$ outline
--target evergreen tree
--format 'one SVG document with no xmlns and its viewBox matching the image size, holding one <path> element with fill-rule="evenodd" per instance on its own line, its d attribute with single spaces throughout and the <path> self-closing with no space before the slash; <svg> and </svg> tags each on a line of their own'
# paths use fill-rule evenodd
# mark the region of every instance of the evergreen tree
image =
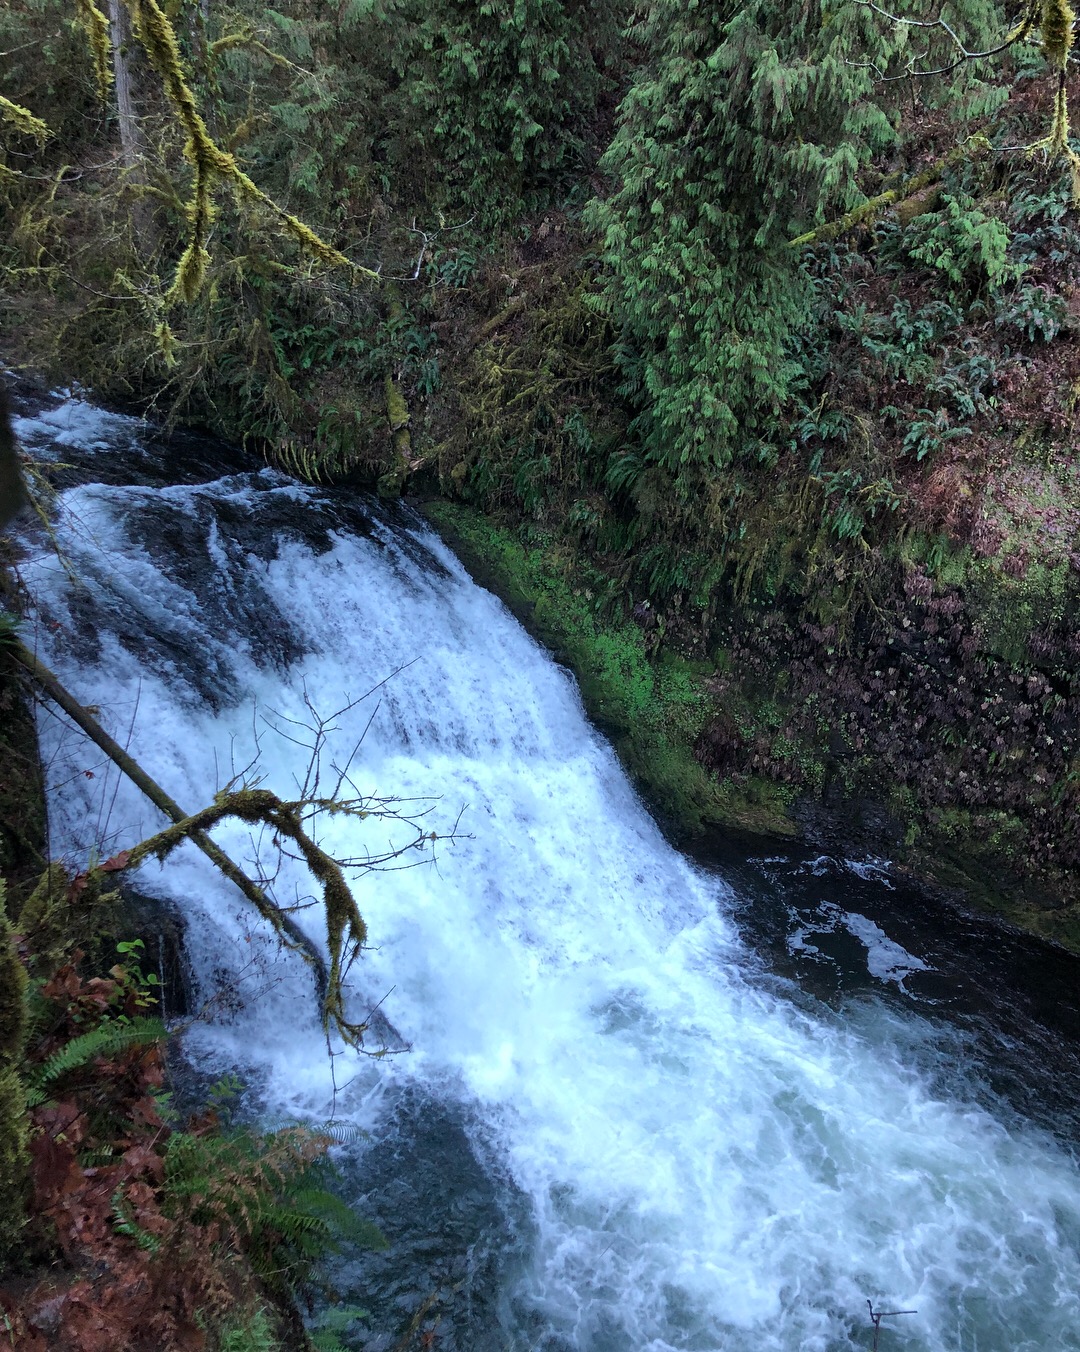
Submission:
<svg viewBox="0 0 1080 1352">
<path fill-rule="evenodd" d="M 626 390 L 640 411 L 635 425 L 645 457 L 673 474 L 685 499 L 702 474 L 736 461 L 776 463 L 779 415 L 798 390 L 803 376 L 792 339 L 810 324 L 811 282 L 791 238 L 865 199 L 859 187 L 859 169 L 897 141 L 897 121 L 888 99 L 901 97 L 902 84 L 879 84 L 876 77 L 901 68 L 915 32 L 858 3 L 829 10 L 815 2 L 796 7 L 779 0 L 658 0 L 645 21 L 640 38 L 655 57 L 621 105 L 618 132 L 602 164 L 617 184 L 609 199 L 592 206 L 607 271 L 602 303 L 617 325 Z M 964 0 L 954 24 L 975 44 L 992 32 L 998 15 L 992 0 Z M 978 80 L 978 67 L 965 63 L 942 88 L 926 93 L 957 102 Z M 937 48 L 945 34 L 918 30 L 923 47 Z"/>
<path fill-rule="evenodd" d="M 481 226 L 506 224 L 524 210 L 543 208 L 580 166 L 588 125 L 593 118 L 606 62 L 617 44 L 618 22 L 626 0 L 441 0 L 416 6 L 413 43 L 401 49 L 399 117 L 412 130 L 412 152 L 434 167 L 446 207 L 476 216 Z"/>
</svg>

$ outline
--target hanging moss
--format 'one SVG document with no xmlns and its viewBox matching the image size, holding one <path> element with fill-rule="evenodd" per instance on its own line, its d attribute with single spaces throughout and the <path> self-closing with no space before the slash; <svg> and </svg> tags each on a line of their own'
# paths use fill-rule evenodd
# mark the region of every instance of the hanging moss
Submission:
<svg viewBox="0 0 1080 1352">
<path fill-rule="evenodd" d="M 1074 40 L 1074 32 L 1075 14 L 1068 0 L 1044 0 L 1041 29 L 1042 49 L 1045 57 L 1053 69 L 1062 70 L 1067 62 Z"/>
<path fill-rule="evenodd" d="M 242 789 L 218 794 L 211 806 L 169 827 L 135 847 L 128 855 L 127 866 L 135 867 L 151 856 L 163 861 L 178 845 L 226 818 L 235 817 L 250 824 L 264 823 L 296 845 L 309 869 L 323 886 L 327 944 L 331 963 L 323 999 L 324 1026 L 333 1025 L 349 1045 L 360 1046 L 367 1025 L 349 1023 L 345 1016 L 342 985 L 344 968 L 365 943 L 368 930 L 337 862 L 320 848 L 304 830 L 300 814 L 312 808 L 345 813 L 363 819 L 368 813 L 335 800 L 320 800 L 310 803 L 286 803 L 267 790 Z M 284 936 L 284 914 L 271 905 L 261 912 L 280 936 Z"/>
<path fill-rule="evenodd" d="M 1031 147 L 1032 151 L 1043 150 L 1051 156 L 1065 158 L 1071 171 L 1074 201 L 1080 202 L 1080 158 L 1069 146 L 1070 127 L 1067 91 L 1067 68 L 1074 41 L 1075 12 L 1068 0 L 1044 0 L 1041 21 L 1042 51 L 1048 63 L 1058 76 L 1050 134 Z"/>
<path fill-rule="evenodd" d="M 215 143 L 197 107 L 195 97 L 185 77 L 177 38 L 171 21 L 156 0 L 127 0 L 134 32 L 144 50 L 188 136 L 183 155 L 193 167 L 195 175 L 192 196 L 186 208 L 191 237 L 178 265 L 174 281 L 166 297 L 167 303 L 192 302 L 203 288 L 209 259 L 207 244 L 214 215 L 211 193 L 218 179 L 230 179 L 242 194 L 267 209 L 308 254 L 329 265 L 346 267 L 354 274 L 376 280 L 378 274 L 357 265 L 315 233 L 310 227 L 269 198 L 241 169 L 233 156 Z"/>
<path fill-rule="evenodd" d="M 109 21 L 103 12 L 90 0 L 75 0 L 79 17 L 89 37 L 99 95 L 103 103 L 107 102 L 113 77 L 112 64 L 112 48 Z"/>
<path fill-rule="evenodd" d="M 154 327 L 154 336 L 166 367 L 170 368 L 176 365 L 176 358 L 175 354 L 177 345 L 175 335 L 169 325 L 162 319 Z"/>
<path fill-rule="evenodd" d="M 14 126 L 19 132 L 31 136 L 41 145 L 52 135 L 46 123 L 32 114 L 25 108 L 0 95 L 0 119 Z"/>
</svg>

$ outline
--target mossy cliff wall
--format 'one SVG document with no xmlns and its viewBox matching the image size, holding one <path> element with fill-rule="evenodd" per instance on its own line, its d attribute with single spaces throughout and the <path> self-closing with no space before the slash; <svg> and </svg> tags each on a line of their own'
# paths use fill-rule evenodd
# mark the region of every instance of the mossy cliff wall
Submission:
<svg viewBox="0 0 1080 1352">
<path fill-rule="evenodd" d="M 962 890 L 971 902 L 1080 951 L 1077 806 L 1076 586 L 1058 573 L 1021 579 L 970 568 L 953 586 L 898 560 L 893 613 L 864 620 L 851 634 L 798 606 L 732 604 L 705 645 L 644 607 L 599 606 L 602 585 L 589 586 L 589 563 L 538 530 L 499 524 L 466 507 L 438 501 L 424 509 L 479 580 L 500 595 L 537 638 L 576 671 L 585 705 L 670 829 L 685 840 L 722 827 L 806 839 L 829 849 L 880 853 L 921 878 Z"/>
</svg>

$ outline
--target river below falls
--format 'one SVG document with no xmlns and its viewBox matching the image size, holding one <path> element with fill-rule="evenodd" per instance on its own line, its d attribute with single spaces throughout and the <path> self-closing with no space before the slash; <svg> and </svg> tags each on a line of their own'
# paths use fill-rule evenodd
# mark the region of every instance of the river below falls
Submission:
<svg viewBox="0 0 1080 1352">
<path fill-rule="evenodd" d="M 37 457 L 62 463 L 55 549 L 27 525 L 20 571 L 32 603 L 25 638 L 178 802 L 193 811 L 237 773 L 293 798 L 308 775 L 319 727 L 321 783 L 398 798 L 434 832 L 459 835 L 387 872 L 352 872 L 372 944 L 350 976 L 353 1015 L 378 1007 L 373 1045 L 410 1049 L 384 1059 L 327 1054 L 304 964 L 276 950 L 243 900 L 193 847 L 139 872 L 138 887 L 182 912 L 192 979 L 209 1012 L 185 1036 L 185 1057 L 207 1077 L 237 1071 L 252 1114 L 354 1123 L 362 1134 L 341 1151 L 343 1195 L 386 1233 L 387 1253 L 344 1253 L 328 1273 L 342 1302 L 366 1308 L 347 1340 L 366 1352 L 425 1345 L 447 1352 L 839 1352 L 873 1345 L 867 1307 L 915 1312 L 882 1321 L 880 1348 L 921 1352 L 1045 1352 L 1080 1348 L 1080 1032 L 1076 961 L 1050 947 L 944 911 L 897 881 L 884 860 L 845 860 L 768 846 L 691 860 L 668 844 L 582 709 L 575 683 L 410 511 L 299 484 L 205 438 L 161 436 L 144 423 L 60 394 L 23 402 L 17 432 Z M 76 862 L 132 844 L 164 824 L 158 814 L 66 720 L 45 708 L 38 719 L 49 787 L 51 850 Z M 232 822 L 213 835 L 284 902 L 310 897 L 311 880 L 265 836 Z M 318 828 L 323 847 L 355 861 L 413 838 L 408 824 L 328 818 Z M 322 943 L 318 908 L 299 911 L 299 923 Z"/>
</svg>

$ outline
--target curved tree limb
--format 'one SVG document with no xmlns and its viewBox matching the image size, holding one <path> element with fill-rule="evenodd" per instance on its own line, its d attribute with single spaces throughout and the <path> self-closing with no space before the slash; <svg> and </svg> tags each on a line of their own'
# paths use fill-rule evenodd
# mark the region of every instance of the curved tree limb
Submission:
<svg viewBox="0 0 1080 1352">
<path fill-rule="evenodd" d="M 13 638 L 8 646 L 13 656 L 28 673 L 43 693 L 63 710 L 174 825 L 186 828 L 179 839 L 189 838 L 249 900 L 287 946 L 299 952 L 313 968 L 321 1004 L 327 1009 L 330 994 L 330 978 L 323 955 L 291 917 L 281 910 L 254 881 L 247 877 L 206 833 L 206 823 L 189 824 L 194 821 L 101 726 L 88 710 L 71 695 L 52 672 L 18 639 Z M 229 814 L 221 811 L 213 820 Z M 145 850 L 142 857 L 157 851 Z"/>
<path fill-rule="evenodd" d="M 345 1041 L 354 1047 L 360 1047 L 366 1024 L 351 1024 L 345 1019 L 342 983 L 344 969 L 366 941 L 367 929 L 338 862 L 320 848 L 302 827 L 302 814 L 310 804 L 305 800 L 288 803 L 266 789 L 245 787 L 216 794 L 213 804 L 187 817 L 135 846 L 128 854 L 126 867 L 136 867 L 152 855 L 162 861 L 187 838 L 198 842 L 211 827 L 230 816 L 251 824 L 266 823 L 279 835 L 293 840 L 311 873 L 317 878 L 323 887 L 327 942 L 332 964 L 322 992 L 323 1023 L 328 1029 L 332 1022 Z M 277 929 L 287 917 L 270 902 L 272 914 L 266 916 Z M 363 809 L 352 808 L 353 815 L 367 816 Z"/>
<path fill-rule="evenodd" d="M 1044 152 L 1051 158 L 1063 157 L 1071 172 L 1074 203 L 1080 203 L 1080 157 L 1069 144 L 1071 132 L 1067 96 L 1067 69 L 1075 38 L 1077 17 L 1071 0 L 1026 0 L 1018 21 L 1000 43 L 981 51 L 969 50 L 953 28 L 944 19 L 940 10 L 937 17 L 922 20 L 893 13 L 874 0 L 853 0 L 857 4 L 868 9 L 895 25 L 944 32 L 958 53 L 954 59 L 934 69 L 915 69 L 915 56 L 909 60 L 902 75 L 888 76 L 873 66 L 879 78 L 886 82 L 948 75 L 965 63 L 981 61 L 1000 54 L 1020 42 L 1028 40 L 1038 30 L 1044 57 L 1057 76 L 1050 130 L 1047 135 L 1026 148 L 1028 153 Z"/>
<path fill-rule="evenodd" d="M 1039 18 L 1040 6 L 1039 0 L 1029 0 L 1020 20 L 1001 42 L 983 51 L 968 50 L 955 31 L 940 15 L 935 19 L 921 20 L 895 14 L 871 0 L 854 0 L 859 4 L 898 26 L 941 30 L 950 38 L 958 53 L 954 60 L 938 68 L 915 70 L 913 64 L 916 58 L 912 57 L 902 75 L 883 78 L 886 83 L 912 78 L 926 78 L 948 74 L 965 63 L 986 59 L 999 54 L 1028 37 L 1034 29 Z"/>
</svg>

